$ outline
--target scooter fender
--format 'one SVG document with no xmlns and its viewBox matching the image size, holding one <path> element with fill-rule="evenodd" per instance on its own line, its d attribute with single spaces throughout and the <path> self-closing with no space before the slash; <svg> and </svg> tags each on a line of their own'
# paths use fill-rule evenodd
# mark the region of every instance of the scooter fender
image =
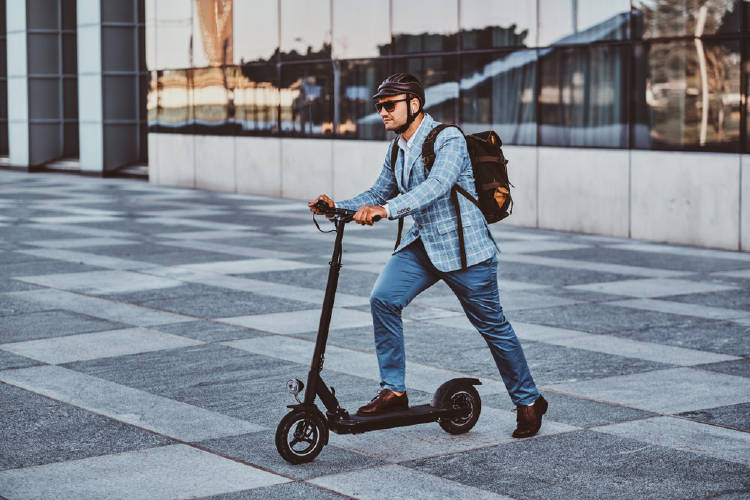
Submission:
<svg viewBox="0 0 750 500">
<path fill-rule="evenodd" d="M 435 392 L 431 405 L 433 408 L 441 408 L 440 402 L 447 393 L 453 392 L 462 387 L 482 385 L 482 382 L 476 378 L 456 378 L 444 382 Z"/>
<path fill-rule="evenodd" d="M 287 408 L 294 409 L 300 409 L 308 411 L 312 411 L 318 418 L 328 426 L 328 420 L 320 410 L 314 405 L 306 407 L 304 404 L 295 404 L 291 405 L 287 405 Z M 323 435 L 324 441 L 324 445 L 328 445 L 329 435 L 328 429 Z"/>
</svg>

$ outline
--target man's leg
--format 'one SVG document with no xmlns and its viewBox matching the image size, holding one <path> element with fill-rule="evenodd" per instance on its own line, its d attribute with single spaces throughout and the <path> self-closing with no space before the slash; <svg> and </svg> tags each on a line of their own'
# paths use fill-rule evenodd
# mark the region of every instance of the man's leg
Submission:
<svg viewBox="0 0 750 500">
<path fill-rule="evenodd" d="M 528 405 L 537 400 L 540 396 L 532 377 L 522 348 L 511 325 L 502 313 L 497 282 L 497 257 L 492 258 L 466 269 L 440 274 L 457 296 L 469 320 L 484 338 L 488 345 L 513 403 L 517 405 Z"/>
<path fill-rule="evenodd" d="M 400 392 L 405 391 L 405 354 L 401 313 L 414 297 L 433 284 L 439 279 L 427 256 L 421 241 L 417 240 L 406 248 L 391 257 L 384 268 L 374 286 L 370 299 L 374 330 L 375 345 L 378 358 L 382 388 Z"/>
</svg>

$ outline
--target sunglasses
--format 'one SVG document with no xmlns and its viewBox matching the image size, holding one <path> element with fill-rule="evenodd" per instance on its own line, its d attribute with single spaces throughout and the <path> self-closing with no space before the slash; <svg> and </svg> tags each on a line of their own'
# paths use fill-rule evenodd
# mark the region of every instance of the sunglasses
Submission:
<svg viewBox="0 0 750 500">
<path fill-rule="evenodd" d="M 384 108 L 388 113 L 392 112 L 395 108 L 397 103 L 406 101 L 410 100 L 407 98 L 387 101 L 375 103 L 375 107 L 378 113 Z"/>
</svg>

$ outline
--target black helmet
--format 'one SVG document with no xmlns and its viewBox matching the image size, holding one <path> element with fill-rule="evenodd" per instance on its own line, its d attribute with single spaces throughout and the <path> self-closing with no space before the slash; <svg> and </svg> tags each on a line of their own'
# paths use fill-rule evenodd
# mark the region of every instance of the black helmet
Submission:
<svg viewBox="0 0 750 500">
<path fill-rule="evenodd" d="M 386 78 L 379 86 L 376 94 L 372 96 L 373 101 L 383 97 L 388 97 L 401 94 L 409 94 L 418 98 L 420 102 L 420 108 L 424 106 L 425 102 L 425 94 L 423 86 L 415 76 L 407 73 L 396 73 Z"/>
</svg>

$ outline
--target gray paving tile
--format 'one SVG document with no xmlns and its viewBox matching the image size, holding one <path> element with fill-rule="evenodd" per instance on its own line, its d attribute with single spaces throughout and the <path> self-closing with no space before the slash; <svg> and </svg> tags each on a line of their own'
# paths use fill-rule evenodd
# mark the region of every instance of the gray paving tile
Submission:
<svg viewBox="0 0 750 500">
<path fill-rule="evenodd" d="M 9 278 L 21 276 L 48 275 L 60 273 L 72 273 L 102 270 L 102 268 L 79 263 L 67 262 L 46 259 L 42 260 L 37 259 L 33 261 L 5 264 L 0 269 L 0 276 Z"/>
<path fill-rule="evenodd" d="M 480 485 L 484 489 L 518 498 L 583 498 L 588 499 L 611 498 L 688 498 L 711 497 L 750 491 L 750 475 L 746 466 L 689 452 L 641 443 L 635 440 L 588 431 L 581 431 L 517 441 L 510 444 L 474 450 L 453 455 L 416 460 L 401 465 L 469 485 Z"/>
<path fill-rule="evenodd" d="M 15 253 L 19 253 L 73 263 L 80 263 L 84 262 L 101 268 L 122 270 L 139 269 L 145 268 L 151 266 L 148 263 L 134 260 L 95 254 L 77 249 L 72 250 L 68 249 L 43 248 L 43 249 L 20 250 Z"/>
<path fill-rule="evenodd" d="M 0 413 L 0 426 L 3 430 L 3 438 L 0 442 L 0 470 L 18 468 L 143 449 L 169 444 L 173 441 L 157 435 L 33 393 L 4 384 L 0 384 L 0 399 L 5 410 Z"/>
<path fill-rule="evenodd" d="M 655 414 L 621 406 L 602 403 L 555 392 L 550 390 L 541 389 L 542 394 L 549 403 L 549 409 L 544 418 L 578 427 L 584 428 L 647 418 L 655 415 Z M 498 408 L 511 408 L 512 404 L 507 395 L 499 394 L 495 395 L 489 395 L 483 400 L 483 404 Z"/>
<path fill-rule="evenodd" d="M 281 271 L 258 272 L 247 276 L 253 279 L 277 283 L 288 284 L 315 289 L 324 289 L 326 285 L 329 271 L 329 266 L 316 268 L 300 269 L 292 273 Z M 371 294 L 372 289 L 377 278 L 374 274 L 356 270 L 343 266 L 340 273 L 337 291 L 367 297 Z"/>
<path fill-rule="evenodd" d="M 204 441 L 198 443 L 201 447 L 218 452 L 225 456 L 250 462 L 272 472 L 299 479 L 308 479 L 324 475 L 372 467 L 384 464 L 383 461 L 331 445 L 325 447 L 316 460 L 301 467 L 289 464 L 279 455 L 274 442 L 275 430 Z"/>
<path fill-rule="evenodd" d="M 17 368 L 22 368 L 44 364 L 42 362 L 23 356 L 18 355 L 4 350 L 0 350 L 0 370 L 3 370 Z"/>
<path fill-rule="evenodd" d="M 588 260 L 580 260 L 560 258 L 556 252 L 553 256 L 548 257 L 537 254 L 530 255 L 516 254 L 505 255 L 501 257 L 501 262 L 514 264 L 521 263 L 547 266 L 558 268 L 573 269 L 582 271 L 586 270 L 607 273 L 623 274 L 630 276 L 638 276 L 651 278 L 655 277 L 660 278 L 671 278 L 689 276 L 696 271 L 677 270 L 663 269 L 651 267 L 645 267 L 637 265 L 627 265 L 619 263 L 610 263 L 596 262 Z"/>
<path fill-rule="evenodd" d="M 211 321 L 202 320 L 198 321 L 174 324 L 168 325 L 161 325 L 155 328 L 162 332 L 169 333 L 206 342 L 218 342 L 248 338 L 253 338 L 267 335 L 267 333 L 246 328 L 223 324 Z"/>
<path fill-rule="evenodd" d="M 671 414 L 714 407 L 750 402 L 750 386 L 746 378 L 689 368 L 674 368 L 665 370 L 603 378 L 595 380 L 557 384 L 550 386 L 554 390 L 601 401 L 614 403 L 654 412 Z M 660 391 L 651 391 L 643 389 L 658 383 Z"/>
<path fill-rule="evenodd" d="M 59 364 L 76 361 L 118 356 L 143 352 L 177 348 L 199 344 L 200 342 L 190 339 L 170 334 L 144 328 L 131 328 L 91 333 L 81 334 L 11 343 L 0 344 L 0 349 L 41 361 L 52 364 Z"/>
<path fill-rule="evenodd" d="M 145 301 L 141 303 L 144 307 L 187 315 L 199 318 L 221 318 L 254 315 L 261 317 L 272 315 L 282 316 L 286 314 L 293 315 L 295 311 L 308 310 L 311 304 L 294 300 L 268 296 L 250 292 L 227 291 L 219 293 L 209 293 L 185 297 L 167 297 Z M 253 328 L 253 324 L 235 323 Z"/>
<path fill-rule="evenodd" d="M 571 268 L 537 265 L 532 262 L 528 263 L 504 261 L 506 257 L 502 256 L 498 268 L 498 274 L 501 283 L 506 280 L 525 282 L 549 286 L 562 286 L 623 280 L 629 278 L 627 274 Z"/>
<path fill-rule="evenodd" d="M 218 318 L 219 321 L 230 324 L 248 327 L 272 333 L 287 334 L 294 334 L 309 331 L 317 331 L 319 325 L 321 313 L 320 309 L 312 309 L 308 309 L 289 312 L 263 314 Z M 371 315 L 363 312 L 341 308 L 334 308 L 330 326 L 330 330 L 363 326 L 372 324 Z"/>
<path fill-rule="evenodd" d="M 676 302 L 680 302 L 688 304 L 699 304 L 703 306 L 707 306 L 750 311 L 750 293 L 746 290 L 741 289 L 734 290 L 707 292 L 668 296 L 662 297 L 663 299 Z"/>
<path fill-rule="evenodd" d="M 746 320 L 750 319 L 750 311 L 717 307 L 706 306 L 698 304 L 688 304 L 660 299 L 632 299 L 612 302 L 612 305 L 640 310 L 682 315 L 708 319 L 742 319 Z"/>
<path fill-rule="evenodd" d="M 750 433 L 715 426 L 672 417 L 656 417 L 645 419 L 597 427 L 595 431 L 633 439 L 670 448 L 698 453 L 745 465 L 750 467 Z"/>
<path fill-rule="evenodd" d="M 20 369 L 0 371 L 0 381 L 83 408 L 114 419 L 184 441 L 194 441 L 258 431 L 264 427 L 248 422 L 223 415 L 194 406 L 114 383 L 58 366 L 40 366 Z"/>
<path fill-rule="evenodd" d="M 737 288 L 721 284 L 676 279 L 660 278 L 628 280 L 621 281 L 570 286 L 574 289 L 584 290 L 643 298 L 663 297 L 671 301 L 670 296 L 683 297 L 696 295 L 700 297 L 707 294 L 713 296 L 718 292 L 718 296 L 735 296 L 739 294 Z M 693 302 L 689 300 L 682 300 L 686 302 Z"/>
<path fill-rule="evenodd" d="M 300 482 L 291 482 L 278 485 L 258 488 L 213 496 L 200 498 L 199 500 L 265 500 L 269 499 L 280 500 L 326 500 L 350 498 L 312 485 Z"/>
<path fill-rule="evenodd" d="M 183 445 L 172 445 L 149 449 L 14 470 L 0 472 L 0 494 L 15 498 L 64 498 L 97 499 L 105 498 L 170 499 L 211 495 L 287 482 L 285 478 Z M 148 486 L 134 489 L 134 477 L 139 481 L 135 484 Z"/>
<path fill-rule="evenodd" d="M 50 310 L 51 308 L 38 303 L 36 303 L 5 295 L 0 295 L 0 317 L 5 316 L 26 314 L 29 313 Z"/>
<path fill-rule="evenodd" d="M 161 289 L 177 287 L 183 283 L 175 280 L 126 271 L 95 271 L 91 272 L 75 273 L 70 274 L 66 273 L 50 275 L 17 277 L 19 280 L 51 288 L 67 290 L 90 295 L 105 295 L 119 293 L 125 293 L 146 290 Z"/>
<path fill-rule="evenodd" d="M 83 333 L 110 330 L 125 326 L 121 323 L 109 321 L 69 311 L 55 310 L 46 310 L 2 317 L 0 324 L 0 342 L 16 342 L 78 334 Z"/>
<path fill-rule="evenodd" d="M 750 403 L 739 404 L 680 413 L 679 416 L 693 420 L 727 427 L 741 430 L 750 433 Z"/>
<path fill-rule="evenodd" d="M 750 359 L 746 358 L 742 358 L 737 360 L 706 364 L 701 365 L 696 367 L 704 370 L 708 370 L 726 374 L 740 376 L 748 378 L 750 383 Z"/>
<path fill-rule="evenodd" d="M 509 499 L 509 497 L 492 493 L 473 486 L 437 477 L 430 474 L 396 465 L 388 465 L 380 467 L 359 471 L 338 474 L 312 479 L 312 483 L 338 491 L 355 498 L 368 499 L 394 498 L 427 499 L 441 498 L 462 499 L 482 499 L 493 500 Z"/>
</svg>

